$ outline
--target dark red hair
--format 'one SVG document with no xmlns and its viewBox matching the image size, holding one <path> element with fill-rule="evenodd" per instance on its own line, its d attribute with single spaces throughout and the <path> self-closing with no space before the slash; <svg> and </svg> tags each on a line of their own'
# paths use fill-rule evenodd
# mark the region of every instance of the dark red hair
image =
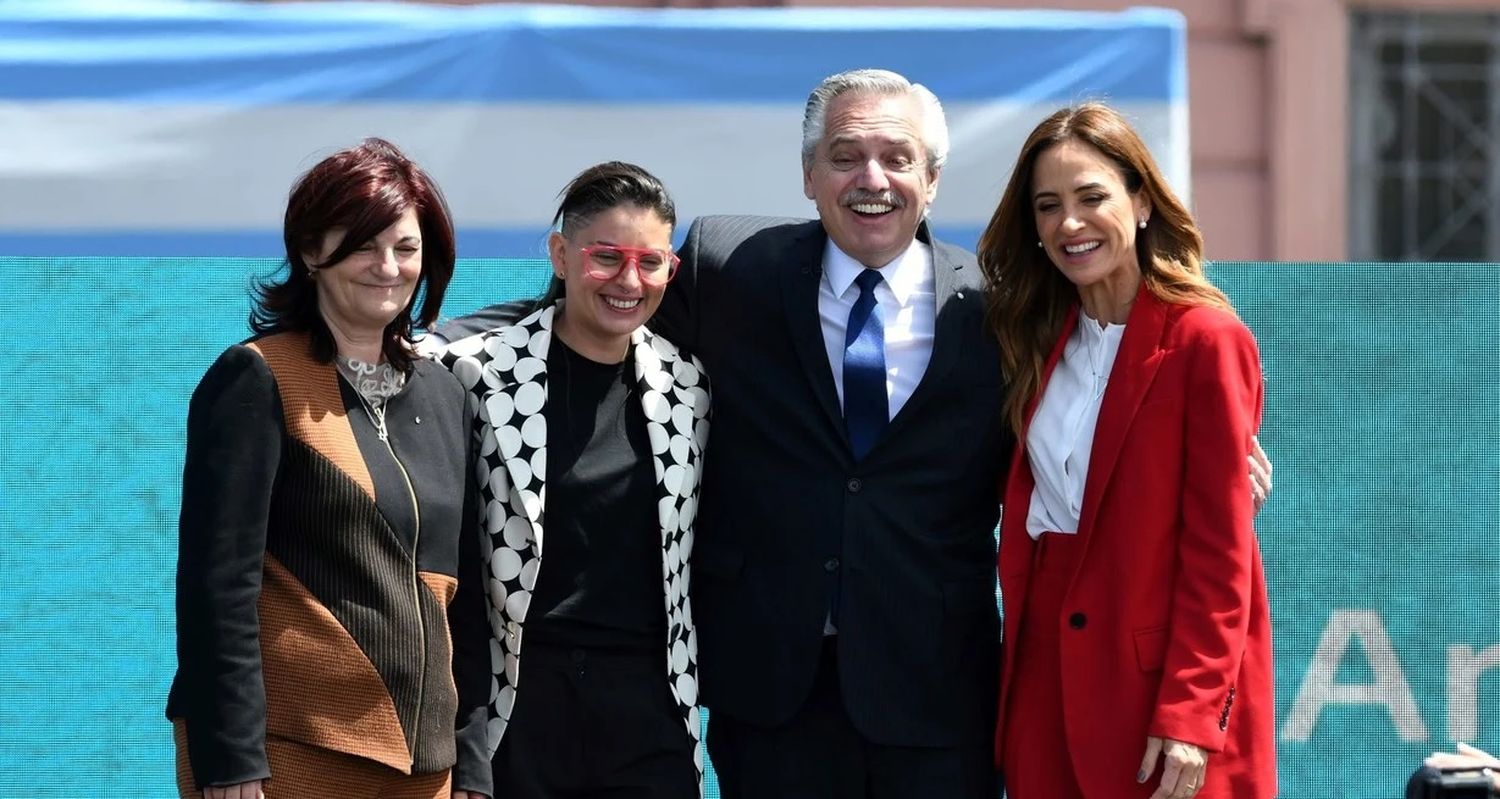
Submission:
<svg viewBox="0 0 1500 799">
<path fill-rule="evenodd" d="M 415 209 L 422 237 L 422 269 L 410 305 L 386 327 L 382 348 L 384 356 L 395 368 L 408 371 L 415 356 L 410 345 L 413 328 L 427 328 L 436 321 L 456 260 L 455 239 L 450 214 L 439 189 L 426 173 L 391 143 L 379 138 L 367 138 L 360 144 L 327 157 L 298 179 L 291 190 L 284 218 L 284 241 L 288 273 L 284 279 L 268 279 L 257 284 L 250 325 L 257 334 L 301 330 L 311 334 L 314 357 L 330 362 L 337 347 L 318 309 L 317 286 L 310 276 L 312 270 L 338 262 L 396 222 L 409 209 Z M 320 263 L 307 262 L 321 252 L 327 232 L 336 227 L 345 230 L 339 245 Z"/>
</svg>

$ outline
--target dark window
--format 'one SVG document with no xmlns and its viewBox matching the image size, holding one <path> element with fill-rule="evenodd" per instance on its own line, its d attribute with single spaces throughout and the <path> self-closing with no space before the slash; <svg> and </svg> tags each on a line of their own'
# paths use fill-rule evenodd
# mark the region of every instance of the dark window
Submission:
<svg viewBox="0 0 1500 799">
<path fill-rule="evenodd" d="M 1402 261 L 1500 261 L 1500 162 L 1495 152 L 1500 143 L 1491 133 L 1500 125 L 1500 14 L 1440 14 L 1409 12 L 1355 12 L 1351 18 L 1350 169 L 1350 255 L 1357 260 Z"/>
</svg>

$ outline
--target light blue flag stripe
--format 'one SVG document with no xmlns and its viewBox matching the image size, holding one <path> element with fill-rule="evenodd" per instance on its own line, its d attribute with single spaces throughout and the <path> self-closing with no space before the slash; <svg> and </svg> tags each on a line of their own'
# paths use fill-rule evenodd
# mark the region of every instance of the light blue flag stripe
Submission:
<svg viewBox="0 0 1500 799">
<path fill-rule="evenodd" d="M 0 254 L 276 256 L 281 248 L 277 227 L 291 182 L 321 157 L 373 134 L 393 140 L 433 174 L 451 203 L 465 256 L 537 257 L 557 189 L 582 168 L 607 159 L 633 160 L 659 175 L 673 191 L 683 221 L 709 212 L 810 216 L 798 160 L 801 115 L 807 91 L 826 74 L 860 65 L 893 68 L 929 85 L 945 103 L 953 146 L 931 217 L 937 231 L 971 246 L 996 204 L 1026 130 L 1057 106 L 1087 99 L 1106 99 L 1130 115 L 1180 195 L 1189 185 L 1184 40 L 1182 15 L 1157 9 L 1107 13 L 871 9 L 607 9 L 549 6 L 442 7 L 368 3 L 300 4 L 89 2 L 8 3 L 0 0 L 0 197 Z"/>
<path fill-rule="evenodd" d="M 625 103 L 800 102 L 819 77 L 874 62 L 926 83 L 946 101 L 976 101 L 1000 98 L 1066 102 L 1083 90 L 1127 100 L 1176 100 L 1185 97 L 1186 81 L 1180 65 L 1185 47 L 1184 21 L 1176 12 L 1141 8 L 1117 13 L 888 9 L 607 9 L 512 6 L 455 7 L 376 4 L 120 4 L 52 2 L 0 5 L 0 100 L 111 100 L 161 104 L 209 102 L 232 104 L 376 102 L 621 102 Z"/>
</svg>

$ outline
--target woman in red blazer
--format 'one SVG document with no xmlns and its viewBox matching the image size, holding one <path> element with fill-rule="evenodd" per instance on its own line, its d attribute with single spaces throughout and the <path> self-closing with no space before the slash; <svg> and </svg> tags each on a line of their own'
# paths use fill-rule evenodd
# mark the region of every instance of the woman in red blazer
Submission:
<svg viewBox="0 0 1500 799">
<path fill-rule="evenodd" d="M 995 750 L 1011 799 L 1229 799 L 1257 799 L 1276 795 L 1271 630 L 1245 459 L 1261 416 L 1262 390 L 1256 343 L 1225 297 L 1203 277 L 1201 236 L 1189 213 L 1171 191 L 1138 135 L 1116 111 L 1092 102 L 1055 112 L 1030 134 L 998 208 L 980 241 L 979 258 L 989 284 L 992 322 L 1011 387 L 1003 409 L 1019 440 L 1005 489 L 999 562 L 1006 630 Z"/>
</svg>

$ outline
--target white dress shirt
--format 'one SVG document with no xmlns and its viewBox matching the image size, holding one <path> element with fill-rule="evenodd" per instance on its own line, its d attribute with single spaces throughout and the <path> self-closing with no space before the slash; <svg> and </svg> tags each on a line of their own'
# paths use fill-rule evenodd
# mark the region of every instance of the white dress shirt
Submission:
<svg viewBox="0 0 1500 799">
<path fill-rule="evenodd" d="M 1028 513 L 1027 531 L 1034 540 L 1044 532 L 1077 534 L 1083 497 L 1100 406 L 1125 327 L 1113 324 L 1104 326 L 1080 312 L 1078 324 L 1065 344 L 1063 354 L 1048 383 L 1028 431 L 1026 447 L 1035 482 Z"/>
<path fill-rule="evenodd" d="M 931 355 L 935 322 L 935 283 L 930 246 L 914 239 L 902 254 L 879 269 L 883 280 L 873 291 L 883 316 L 889 418 L 893 418 L 910 398 L 926 370 Z M 823 260 L 823 277 L 820 282 L 818 305 L 823 335 L 840 407 L 843 402 L 843 360 L 849 313 L 861 293 L 854 280 L 867 268 L 843 252 L 829 238 Z"/>
</svg>

